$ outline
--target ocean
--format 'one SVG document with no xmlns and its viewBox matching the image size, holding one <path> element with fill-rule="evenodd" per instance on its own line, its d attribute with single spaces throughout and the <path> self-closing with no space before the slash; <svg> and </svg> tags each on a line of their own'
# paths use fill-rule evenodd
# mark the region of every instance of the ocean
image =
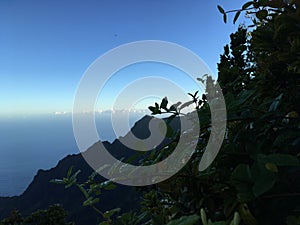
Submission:
<svg viewBox="0 0 300 225">
<path fill-rule="evenodd" d="M 39 169 L 49 169 L 56 166 L 59 160 L 70 154 L 76 154 L 80 153 L 73 134 L 72 122 L 72 118 L 70 114 L 58 115 L 36 116 L 13 118 L 0 118 L 0 197 L 19 195 L 23 193 L 31 182 Z M 110 114 L 104 114 L 96 117 L 96 122 L 100 140 L 112 142 L 116 137 L 110 121 Z M 132 127 L 135 122 L 145 115 L 142 113 L 136 113 L 130 116 L 129 126 Z"/>
</svg>

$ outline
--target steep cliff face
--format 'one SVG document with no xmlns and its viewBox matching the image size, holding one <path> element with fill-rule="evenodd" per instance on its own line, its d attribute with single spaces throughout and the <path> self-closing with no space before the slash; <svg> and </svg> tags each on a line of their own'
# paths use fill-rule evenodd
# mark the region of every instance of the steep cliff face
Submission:
<svg viewBox="0 0 300 225">
<path fill-rule="evenodd" d="M 83 171 L 79 174 L 78 179 L 84 181 L 92 172 L 92 170 L 82 157 L 81 155 L 69 155 L 59 162 L 56 167 L 46 171 L 44 170 L 39 170 L 31 183 L 23 194 L 19 196 L 10 198 L 0 198 L 0 214 L 2 218 L 8 216 L 12 209 L 18 209 L 22 214 L 27 215 L 39 209 L 47 209 L 50 205 L 58 203 L 61 204 L 68 213 L 68 217 L 77 224 L 96 224 L 99 216 L 90 208 L 81 206 L 84 198 L 81 192 L 76 188 L 65 189 L 64 186 L 55 184 L 48 182 L 52 179 L 61 178 L 66 175 L 69 167 L 74 166 L 74 169 Z M 112 208 L 119 207 L 128 210 L 138 207 L 138 202 L 139 196 L 134 187 L 121 186 L 119 185 L 116 189 L 104 192 L 100 199 L 98 207 L 104 211 Z"/>
<path fill-rule="evenodd" d="M 57 166 L 49 170 L 39 170 L 31 183 L 22 195 L 13 197 L 0 197 L 0 219 L 8 217 L 12 209 L 18 209 L 23 215 L 27 215 L 39 209 L 47 209 L 50 205 L 58 203 L 62 205 L 68 214 L 68 218 L 73 221 L 78 225 L 95 224 L 99 221 L 99 215 L 89 207 L 83 207 L 82 204 L 84 197 L 80 191 L 76 188 L 65 189 L 63 185 L 54 184 L 49 182 L 51 179 L 62 178 L 66 175 L 69 168 L 73 166 L 75 171 L 80 169 L 81 173 L 77 176 L 79 181 L 85 181 L 89 175 L 94 171 L 92 169 L 86 162 L 81 154 L 69 155 L 58 162 Z M 133 187 L 118 185 L 116 189 L 104 192 L 100 197 L 100 201 L 97 207 L 104 211 L 117 207 L 122 208 L 125 212 L 139 207 L 140 193 Z M 112 143 L 106 142 L 102 142 L 106 149 L 116 158 L 128 157 L 135 152 L 123 145 L 119 140 L 116 140 Z M 147 138 L 150 134 L 148 127 L 152 117 L 148 116 L 145 116 L 135 124 L 131 131 L 136 137 L 143 139 Z M 87 152 L 95 147 L 100 143 L 96 143 L 87 150 Z M 175 123 L 174 127 L 178 127 Z"/>
</svg>

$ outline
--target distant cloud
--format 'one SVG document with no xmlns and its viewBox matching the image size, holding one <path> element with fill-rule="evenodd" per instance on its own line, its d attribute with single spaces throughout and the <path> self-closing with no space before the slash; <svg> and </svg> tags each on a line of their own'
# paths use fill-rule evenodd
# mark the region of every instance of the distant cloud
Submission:
<svg viewBox="0 0 300 225">
<path fill-rule="evenodd" d="M 56 111 L 55 113 L 54 111 L 54 115 L 64 115 L 69 114 L 69 113 L 65 111 L 61 112 L 60 111 Z"/>
<path fill-rule="evenodd" d="M 129 113 L 144 114 L 148 114 L 151 112 L 147 109 L 112 109 L 97 109 L 94 111 L 83 111 L 78 114 L 90 114 L 95 113 L 96 115 L 111 114 L 122 114 Z M 56 116 L 63 115 L 72 114 L 72 112 L 61 111 L 57 111 L 53 113 L 55 114 L 53 115 L 58 115 Z"/>
</svg>

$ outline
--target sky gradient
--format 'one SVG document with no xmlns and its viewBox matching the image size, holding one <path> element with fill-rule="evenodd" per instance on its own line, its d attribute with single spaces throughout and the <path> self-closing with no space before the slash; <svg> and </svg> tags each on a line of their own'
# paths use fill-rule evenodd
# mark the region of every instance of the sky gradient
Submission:
<svg viewBox="0 0 300 225">
<path fill-rule="evenodd" d="M 72 112 L 74 96 L 79 82 L 82 76 L 91 63 L 104 53 L 120 45 L 135 41 L 148 40 L 162 40 L 176 43 L 189 49 L 201 57 L 215 74 L 220 55 L 223 51 L 223 46 L 229 42 L 229 34 L 236 30 L 239 23 L 243 23 L 244 19 L 242 15 L 237 25 L 233 25 L 230 19 L 228 24 L 224 24 L 216 6 L 220 4 L 226 9 L 240 8 L 241 2 L 229 0 L 213 0 L 209 1 L 197 0 L 133 0 L 65 1 L 40 1 L 36 0 L 20 1 L 0 1 L 0 116 L 25 115 L 31 115 L 63 111 Z M 105 90 L 106 96 L 100 105 L 104 109 L 109 109 L 111 100 L 108 96 L 112 96 L 125 85 L 130 73 L 125 71 L 124 75 L 111 80 Z M 167 73 L 163 67 L 159 66 L 153 70 L 152 76 L 163 73 L 166 78 L 175 80 L 182 76 L 171 69 L 174 73 Z M 188 90 L 193 91 L 194 87 L 189 86 L 189 82 L 183 79 L 181 83 Z M 138 74 L 148 65 L 135 69 L 135 73 L 132 78 L 138 78 Z"/>
</svg>

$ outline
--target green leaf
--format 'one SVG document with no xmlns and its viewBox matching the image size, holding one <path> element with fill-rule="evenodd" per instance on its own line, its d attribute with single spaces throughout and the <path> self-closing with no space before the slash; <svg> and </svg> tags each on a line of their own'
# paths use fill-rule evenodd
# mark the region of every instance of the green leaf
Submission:
<svg viewBox="0 0 300 225">
<path fill-rule="evenodd" d="M 235 15 L 233 22 L 235 24 L 241 13 L 241 11 L 237 11 L 237 13 Z"/>
<path fill-rule="evenodd" d="M 252 2 L 248 2 L 246 3 L 242 6 L 242 10 L 245 10 L 246 9 L 254 3 Z"/>
<path fill-rule="evenodd" d="M 239 225 L 241 218 L 240 220 L 240 216 L 238 212 L 235 212 L 234 215 L 233 222 L 232 220 L 232 225 Z"/>
<path fill-rule="evenodd" d="M 266 155 L 265 161 L 269 163 L 273 163 L 277 165 L 278 166 L 299 166 L 299 161 L 297 157 L 287 154 L 279 154 L 275 153 L 277 154 L 271 154 L 267 156 Z"/>
<path fill-rule="evenodd" d="M 259 0 L 259 5 L 262 6 L 268 6 L 268 5 L 270 1 L 268 0 Z"/>
<path fill-rule="evenodd" d="M 103 217 L 107 219 L 111 217 L 113 215 L 121 210 L 120 208 L 117 208 L 104 212 Z"/>
<path fill-rule="evenodd" d="M 149 212 L 144 212 L 140 214 L 139 214 L 137 219 L 136 224 L 141 224 L 142 221 L 147 217 L 148 213 Z"/>
<path fill-rule="evenodd" d="M 223 14 L 223 19 L 224 23 L 227 23 L 227 15 L 225 14 Z"/>
<path fill-rule="evenodd" d="M 276 111 L 281 100 L 283 96 L 282 92 L 278 97 L 275 98 L 275 99 L 270 106 L 268 111 L 271 112 L 272 111 Z"/>
<path fill-rule="evenodd" d="M 77 186 L 84 195 L 87 200 L 89 197 L 89 195 L 82 185 L 80 185 L 78 184 Z"/>
<path fill-rule="evenodd" d="M 65 181 L 60 179 L 52 179 L 51 181 L 50 179 L 50 183 L 61 184 L 65 184 Z"/>
<path fill-rule="evenodd" d="M 155 102 L 155 108 L 158 109 L 159 109 L 159 106 L 157 102 Z"/>
<path fill-rule="evenodd" d="M 173 114 L 174 115 L 169 116 L 166 121 L 167 124 L 169 124 L 173 121 L 172 120 L 177 116 Z"/>
<path fill-rule="evenodd" d="M 179 108 L 179 110 L 183 110 L 182 109 L 189 106 L 194 103 L 194 100 L 193 100 L 186 102 L 182 104 Z"/>
<path fill-rule="evenodd" d="M 190 93 L 187 94 L 194 98 L 194 95 Z"/>
<path fill-rule="evenodd" d="M 237 195 L 240 202 L 244 202 L 252 200 L 254 197 L 252 190 L 253 182 L 251 174 L 249 165 L 243 164 L 239 164 L 235 169 L 231 175 L 231 182 L 235 187 L 238 192 L 238 194 Z"/>
<path fill-rule="evenodd" d="M 71 180 L 75 180 L 75 182 L 78 175 L 81 171 L 82 170 L 78 170 L 74 173 L 76 174 L 73 174 L 70 178 Z"/>
<path fill-rule="evenodd" d="M 166 137 L 170 138 L 173 137 L 174 133 L 174 131 L 172 127 L 168 124 L 167 123 L 167 128 Z"/>
<path fill-rule="evenodd" d="M 168 109 L 166 108 L 168 103 L 167 97 L 165 97 L 164 99 L 163 97 L 161 104 L 160 103 L 160 108 L 164 109 Z"/>
<path fill-rule="evenodd" d="M 195 99 L 199 91 L 196 91 L 193 96 Z"/>
<path fill-rule="evenodd" d="M 285 6 L 285 3 L 281 0 L 271 0 L 273 1 L 267 0 L 260 0 L 259 2 L 261 6 L 266 6 L 274 8 L 281 8 Z"/>
<path fill-rule="evenodd" d="M 96 198 L 90 197 L 85 201 L 83 202 L 83 206 L 91 206 L 99 202 L 99 198 Z"/>
<path fill-rule="evenodd" d="M 117 187 L 112 181 L 109 180 L 101 183 L 101 187 L 105 189 L 106 190 L 111 190 Z"/>
<path fill-rule="evenodd" d="M 261 178 L 257 179 L 254 184 L 252 190 L 253 190 L 253 194 L 257 197 L 270 190 L 274 185 L 277 179 L 265 176 L 262 175 Z"/>
<path fill-rule="evenodd" d="M 65 188 L 67 189 L 74 185 L 76 182 L 76 180 L 72 179 L 74 180 L 68 180 L 68 182 L 66 182 Z"/>
<path fill-rule="evenodd" d="M 153 106 L 149 106 L 148 108 L 152 113 L 153 115 L 157 114 L 161 114 L 161 110 L 160 112 L 159 107 L 157 103 L 155 103 L 155 107 Z"/>
<path fill-rule="evenodd" d="M 175 104 L 171 105 L 171 106 L 169 110 L 172 111 L 177 112 L 177 107 L 180 105 L 178 104 Z"/>
<path fill-rule="evenodd" d="M 106 168 L 110 167 L 110 165 L 106 164 L 100 167 L 95 171 L 96 173 L 96 175 L 105 169 L 108 169 Z"/>
<path fill-rule="evenodd" d="M 300 135 L 300 132 L 295 130 L 288 129 L 280 133 L 276 138 L 273 143 L 273 146 L 280 147 L 288 145 L 289 143 L 293 143 L 293 141 L 297 139 Z"/>
<path fill-rule="evenodd" d="M 252 188 L 253 194 L 257 197 L 263 194 L 268 191 L 273 187 L 276 182 L 278 175 L 278 174 L 271 171 L 266 168 L 265 163 L 257 162 L 253 164 L 251 168 L 251 173 L 254 184 Z"/>
<path fill-rule="evenodd" d="M 205 83 L 205 80 L 201 78 L 198 78 L 196 79 L 202 83 Z"/>
<path fill-rule="evenodd" d="M 200 211 L 200 212 L 202 224 L 205 225 L 207 225 L 207 216 L 205 211 L 202 207 Z"/>
<path fill-rule="evenodd" d="M 156 111 L 156 107 L 150 106 L 148 108 L 151 112 L 155 112 Z"/>
<path fill-rule="evenodd" d="M 272 172 L 278 172 L 278 168 L 277 168 L 276 164 L 272 163 L 266 163 L 265 165 L 266 169 Z"/>
<path fill-rule="evenodd" d="M 256 17 L 261 20 L 265 19 L 268 15 L 268 11 L 263 9 L 264 10 L 261 10 L 257 12 L 256 13 Z"/>
<path fill-rule="evenodd" d="M 247 182 L 251 182 L 251 175 L 249 165 L 243 164 L 239 164 L 235 169 L 232 174 L 231 177 L 232 180 Z"/>
<path fill-rule="evenodd" d="M 178 219 L 170 221 L 167 225 L 191 225 L 198 224 L 199 220 L 200 220 L 200 216 L 196 215 L 191 215 L 189 216 L 183 216 Z"/>
<path fill-rule="evenodd" d="M 221 14 L 225 14 L 225 10 L 219 5 L 217 5 L 217 7 L 219 11 Z"/>
<path fill-rule="evenodd" d="M 109 177 L 110 176 L 114 174 L 120 167 L 120 164 L 121 166 L 123 159 L 124 161 L 124 157 L 120 159 L 113 164 L 110 168 L 108 172 Z"/>
<path fill-rule="evenodd" d="M 300 223 L 300 216 L 288 216 L 286 222 L 287 220 L 287 225 L 299 225 Z"/>
<path fill-rule="evenodd" d="M 73 170 L 73 166 L 71 166 L 68 170 L 67 175 L 67 177 L 68 179 L 71 175 Z"/>
<path fill-rule="evenodd" d="M 112 224 L 108 221 L 104 221 L 100 223 L 98 224 L 100 225 L 110 225 Z"/>
</svg>

